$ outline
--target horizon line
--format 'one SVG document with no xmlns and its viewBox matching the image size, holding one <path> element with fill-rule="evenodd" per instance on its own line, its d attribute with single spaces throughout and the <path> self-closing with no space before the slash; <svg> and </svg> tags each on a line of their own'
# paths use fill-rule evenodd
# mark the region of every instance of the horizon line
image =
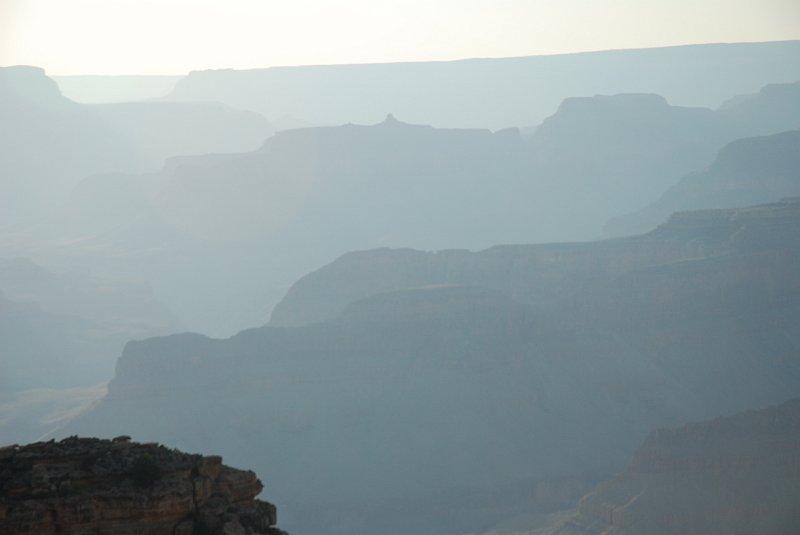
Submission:
<svg viewBox="0 0 800 535">
<path fill-rule="evenodd" d="M 800 42 L 800 39 L 780 39 L 764 41 L 726 41 L 699 43 L 695 42 L 656 46 L 583 50 L 576 51 L 517 55 L 519 56 L 477 56 L 447 59 L 415 60 L 349 62 L 351 63 L 316 63 L 245 67 L 210 67 L 190 70 L 179 73 L 120 73 L 108 74 L 86 73 L 57 74 L 48 71 L 46 67 L 37 65 L 19 64 L 0 66 L 0 68 L 20 67 L 24 66 L 42 68 L 49 77 L 150 77 L 154 78 L 185 77 L 192 73 L 214 71 L 238 71 L 243 72 L 276 69 L 311 68 L 359 66 L 396 65 L 427 64 L 452 63 L 474 61 L 491 61 L 508 60 L 541 57 L 570 56 L 588 54 L 595 54 L 662 49 L 715 46 L 774 44 Z"/>
</svg>

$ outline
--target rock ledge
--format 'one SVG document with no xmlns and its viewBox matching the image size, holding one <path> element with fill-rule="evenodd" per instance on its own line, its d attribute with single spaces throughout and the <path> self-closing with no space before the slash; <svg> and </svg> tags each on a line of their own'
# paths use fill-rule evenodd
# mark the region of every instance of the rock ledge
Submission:
<svg viewBox="0 0 800 535">
<path fill-rule="evenodd" d="M 40 442 L 23 446 L 14 445 L 0 449 L 0 534 L 77 534 L 100 533 L 117 535 L 196 534 L 221 535 L 276 534 L 283 533 L 276 528 L 276 509 L 272 504 L 254 499 L 264 487 L 253 472 L 240 470 L 223 465 L 221 457 L 188 454 L 153 443 L 139 444 L 122 435 L 112 440 L 72 437 L 59 441 Z"/>
</svg>

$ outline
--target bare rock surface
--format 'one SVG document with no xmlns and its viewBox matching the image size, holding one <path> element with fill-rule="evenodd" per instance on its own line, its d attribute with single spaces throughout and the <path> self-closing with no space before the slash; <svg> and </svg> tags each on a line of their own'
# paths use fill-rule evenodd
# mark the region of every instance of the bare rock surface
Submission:
<svg viewBox="0 0 800 535">
<path fill-rule="evenodd" d="M 56 533 L 75 534 L 103 533 L 116 535 L 205 534 L 276 534 L 276 508 L 272 504 L 255 499 L 264 486 L 253 472 L 223 466 L 221 457 L 188 454 L 153 443 L 139 444 L 122 435 L 112 440 L 70 437 L 60 441 L 39 442 L 23 446 L 14 445 L 0 449 L 0 534 L 22 534 L 35 535 Z"/>
</svg>

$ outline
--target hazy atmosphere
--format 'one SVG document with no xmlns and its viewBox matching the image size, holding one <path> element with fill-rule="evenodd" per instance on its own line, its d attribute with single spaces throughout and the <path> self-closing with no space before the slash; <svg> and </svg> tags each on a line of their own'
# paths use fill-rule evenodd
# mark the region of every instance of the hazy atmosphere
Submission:
<svg viewBox="0 0 800 535">
<path fill-rule="evenodd" d="M 790 0 L 612 1 L 468 0 L 416 1 L 0 0 L 0 533 L 270 535 L 703 535 L 800 533 L 800 97 L 800 3 Z"/>
<path fill-rule="evenodd" d="M 559 0 L 440 0 L 432 3 L 420 0 L 233 0 L 222 2 L 207 0 L 3 0 L 0 7 L 0 65 L 28 64 L 42 66 L 53 75 L 102 74 L 184 74 L 189 71 L 213 68 L 247 69 L 276 66 L 454 60 L 477 57 L 504 57 L 717 42 L 771 41 L 800 38 L 800 5 L 792 0 Z"/>
</svg>

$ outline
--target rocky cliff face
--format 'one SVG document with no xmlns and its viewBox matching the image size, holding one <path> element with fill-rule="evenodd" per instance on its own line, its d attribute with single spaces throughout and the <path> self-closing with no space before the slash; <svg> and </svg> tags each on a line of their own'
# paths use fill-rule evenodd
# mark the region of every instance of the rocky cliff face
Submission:
<svg viewBox="0 0 800 535">
<path fill-rule="evenodd" d="M 788 201 L 755 208 L 680 214 L 657 232 L 635 239 L 582 244 L 498 247 L 480 254 L 457 251 L 434 254 L 406 250 L 357 253 L 307 278 L 303 285 L 307 306 L 322 302 L 327 317 L 307 326 L 254 328 L 222 341 L 188 333 L 129 343 L 120 359 L 107 397 L 69 424 L 63 433 L 105 436 L 127 433 L 187 448 L 216 451 L 256 469 L 275 483 L 285 525 L 298 532 L 457 534 L 492 526 L 502 516 L 491 510 L 465 525 L 456 503 L 433 508 L 437 495 L 465 489 L 487 490 L 519 481 L 577 480 L 618 473 L 651 430 L 781 402 L 795 396 L 800 388 L 800 271 L 800 203 Z M 393 504 L 380 519 L 363 516 L 376 502 Z M 208 432 L 207 419 L 223 422 L 224 432 Z M 320 522 L 320 509 L 336 512 L 329 521 Z"/>
<path fill-rule="evenodd" d="M 800 492 L 800 400 L 796 399 L 779 406 L 689 425 L 676 429 L 664 429 L 652 433 L 635 455 L 632 463 L 622 474 L 601 485 L 582 499 L 576 512 L 559 526 L 545 532 L 552 535 L 629 534 L 751 534 L 789 535 L 800 532 L 800 509 L 796 506 Z"/>
<path fill-rule="evenodd" d="M 114 359 L 127 341 L 133 338 L 143 338 L 180 330 L 180 325 L 162 305 L 153 299 L 153 291 L 144 283 L 130 280 L 110 279 L 71 272 L 49 270 L 27 259 L 5 259 L 0 257 L 0 353 L 3 357 L 0 363 L 0 401 L 4 401 L 13 393 L 33 388 L 66 388 L 96 384 L 107 380 L 113 373 Z M 7 441 L 27 442 L 40 436 L 27 438 L 10 435 L 0 419 L 0 433 Z"/>
<path fill-rule="evenodd" d="M 11 446 L 0 449 L 0 533 L 24 535 L 104 533 L 118 535 L 188 535 L 194 533 L 236 535 L 267 533 L 276 534 L 276 509 L 272 504 L 254 499 L 264 488 L 253 472 L 240 470 L 223 465 L 221 457 L 186 454 L 163 446 L 130 442 L 127 436 L 108 440 L 71 437 L 58 442 L 41 442 L 24 446 Z"/>
<path fill-rule="evenodd" d="M 748 122 L 752 128 L 752 135 L 767 135 L 771 133 L 800 128 L 800 110 L 796 105 L 800 95 L 800 82 L 793 83 L 770 84 L 764 87 L 757 93 L 737 96 L 724 103 L 718 111 L 722 115 L 732 121 L 741 123 Z"/>
<path fill-rule="evenodd" d="M 47 216 L 80 178 L 91 173 L 116 169 L 130 171 L 135 169 L 136 157 L 127 145 L 124 136 L 105 125 L 85 107 L 62 97 L 56 84 L 39 68 L 18 66 L 0 68 L 0 112 L 5 123 L 16 125 L 0 132 L 0 226 L 37 222 Z"/>
<path fill-rule="evenodd" d="M 110 275 L 147 276 L 160 298 L 189 328 L 215 336 L 230 335 L 243 328 L 263 324 L 273 306 L 297 276 L 347 251 L 384 246 L 436 250 L 453 247 L 480 249 L 499 243 L 524 243 L 592 239 L 608 219 L 642 208 L 685 174 L 709 164 L 723 144 L 751 133 L 747 120 L 735 121 L 710 110 L 671 105 L 656 95 L 625 94 L 570 99 L 529 137 L 511 129 L 499 131 L 436 128 L 387 120 L 373 126 L 344 125 L 284 131 L 268 139 L 261 149 L 245 153 L 175 159 L 160 172 L 137 176 L 115 173 L 82 181 L 64 212 L 8 244 L 6 255 L 33 256 L 51 264 L 86 266 Z M 203 112 L 190 103 L 89 106 L 95 115 L 131 136 L 136 154 L 159 152 L 195 153 L 213 147 L 228 150 L 251 148 L 251 143 L 230 144 L 246 134 L 249 140 L 257 138 L 258 124 L 220 109 Z M 206 73 L 209 77 L 238 78 L 236 73 Z M 131 167 L 104 167 L 98 170 L 127 170 Z M 185 82 L 191 86 L 197 77 L 192 75 Z"/>
<path fill-rule="evenodd" d="M 586 300 L 586 295 L 637 277 L 645 277 L 650 284 L 658 270 L 668 274 L 674 269 L 695 270 L 700 259 L 743 257 L 753 254 L 755 250 L 794 251 L 797 247 L 797 228 L 800 221 L 800 199 L 788 199 L 783 202 L 752 209 L 710 210 L 679 213 L 653 232 L 631 238 L 582 243 L 498 246 L 475 253 L 463 250 L 428 252 L 405 249 L 381 249 L 349 253 L 298 280 L 273 312 L 270 324 L 277 326 L 296 326 L 324 321 L 337 317 L 349 304 L 376 293 L 443 284 L 479 286 L 498 290 L 539 310 Z M 705 277 L 708 270 L 700 269 L 697 276 Z M 772 262 L 771 269 L 787 265 Z"/>
<path fill-rule="evenodd" d="M 768 136 L 739 139 L 723 147 L 713 164 L 707 168 L 689 174 L 668 189 L 656 200 L 637 212 L 611 219 L 604 228 L 606 234 L 615 236 L 635 234 L 648 231 L 668 219 L 669 215 L 677 211 L 708 209 L 733 208 L 775 201 L 800 194 L 800 130 L 792 130 Z M 800 117 L 794 124 L 794 128 L 800 128 Z"/>
</svg>

